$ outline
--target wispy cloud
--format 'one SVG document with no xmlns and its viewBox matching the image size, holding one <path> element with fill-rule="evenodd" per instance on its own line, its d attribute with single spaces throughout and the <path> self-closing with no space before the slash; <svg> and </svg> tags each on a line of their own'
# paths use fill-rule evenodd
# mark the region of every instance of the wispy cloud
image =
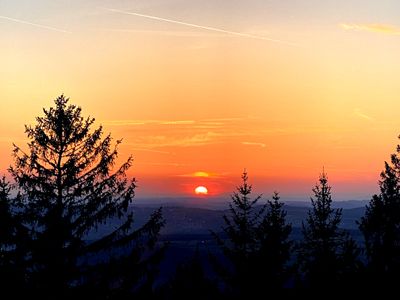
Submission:
<svg viewBox="0 0 400 300">
<path fill-rule="evenodd" d="M 196 172 L 187 174 L 176 175 L 176 176 L 181 177 L 190 177 L 188 178 L 197 177 L 209 177 L 212 175 L 208 172 L 200 171 Z"/>
<path fill-rule="evenodd" d="M 242 145 L 254 146 L 258 146 L 264 148 L 266 147 L 266 144 L 265 143 L 255 142 L 248 142 L 244 141 L 246 142 L 242 142 Z"/>
<path fill-rule="evenodd" d="M 218 143 L 222 142 L 220 133 L 212 132 L 211 131 L 205 132 L 195 132 L 190 134 L 182 132 L 178 130 L 177 132 L 165 132 L 166 135 L 141 135 L 134 138 L 132 143 L 130 143 L 134 148 L 143 149 L 157 149 L 168 147 L 192 147 L 201 146 Z"/>
<path fill-rule="evenodd" d="M 210 174 L 206 172 L 200 171 L 196 172 L 194 174 L 195 177 L 210 177 Z"/>
<path fill-rule="evenodd" d="M 140 148 L 133 148 L 130 150 L 137 151 L 150 152 L 154 153 L 167 154 L 175 154 L 173 153 L 168 151 L 156 150 L 152 149 Z"/>
<path fill-rule="evenodd" d="M 148 121 L 147 121 L 129 120 L 108 120 L 101 123 L 105 125 L 118 126 L 129 126 L 144 125 L 150 122 Z"/>
<path fill-rule="evenodd" d="M 228 174 L 226 173 L 217 173 L 211 172 L 197 171 L 197 172 L 186 174 L 176 175 L 177 177 L 194 178 L 198 177 L 205 178 L 222 178 L 226 176 Z"/>
<path fill-rule="evenodd" d="M 196 146 L 201 146 L 219 142 L 217 138 L 220 137 L 220 134 L 213 132 L 205 132 L 207 133 L 202 133 L 196 134 L 192 136 L 179 138 L 175 138 L 165 142 L 166 147 L 167 146 L 179 146 L 183 147 Z"/>
<path fill-rule="evenodd" d="M 36 27 L 53 31 L 55 31 L 63 33 L 72 33 L 72 32 L 62 29 L 54 27 L 36 23 L 34 23 L 27 21 L 19 19 L 9 17 L 0 15 L 0 19 L 2 19 L 10 21 L 17 23 L 19 23 Z"/>
<path fill-rule="evenodd" d="M 169 121 L 161 122 L 162 125 L 184 125 L 193 124 L 196 122 L 193 120 L 179 120 L 175 121 Z"/>
<path fill-rule="evenodd" d="M 246 119 L 248 118 L 233 117 L 229 117 L 231 118 L 212 118 L 204 119 L 204 121 L 211 122 L 215 122 L 232 121 L 241 121 Z"/>
<path fill-rule="evenodd" d="M 212 129 L 216 129 L 221 127 L 221 125 L 207 124 L 203 125 L 194 125 L 190 127 L 195 130 L 196 129 L 200 129 L 201 131 L 201 129 L 205 130 Z"/>
<path fill-rule="evenodd" d="M 366 31 L 375 33 L 379 33 L 391 35 L 400 35 L 400 27 L 392 25 L 386 24 L 374 23 L 368 24 L 346 23 L 342 23 L 338 25 L 343 29 L 346 30 L 362 31 Z"/>
<path fill-rule="evenodd" d="M 159 120 L 153 119 L 137 120 L 133 119 L 125 120 L 106 120 L 101 123 L 105 125 L 116 126 L 125 126 L 148 125 L 185 125 L 208 126 L 219 126 L 224 125 L 227 123 L 231 123 L 233 122 L 247 120 L 244 118 L 217 118 L 213 119 L 208 119 L 190 120 L 184 119 L 186 120 Z"/>
<path fill-rule="evenodd" d="M 116 13 L 130 15 L 154 20 L 164 22 L 176 24 L 194 28 L 205 30 L 222 33 L 232 35 L 248 38 L 263 40 L 276 43 L 279 43 L 291 46 L 300 46 L 297 44 L 292 42 L 276 39 L 269 38 L 264 36 L 260 36 L 256 35 L 233 31 L 223 29 L 214 27 L 200 25 L 171 19 L 169 19 L 152 15 L 143 14 L 135 12 L 126 11 L 112 8 L 103 8 L 103 9 Z"/>
<path fill-rule="evenodd" d="M 133 152 L 138 151 L 143 151 L 142 155 L 146 157 L 152 155 L 151 152 L 158 157 L 162 154 L 177 157 L 185 148 L 189 151 L 201 150 L 200 147 L 208 147 L 229 149 L 229 147 L 241 146 L 245 150 L 258 149 L 265 152 L 269 147 L 268 141 L 277 138 L 281 139 L 287 136 L 301 136 L 314 134 L 318 135 L 327 133 L 330 137 L 335 131 L 353 130 L 341 125 L 311 126 L 286 125 L 281 123 L 273 124 L 267 123 L 264 119 L 247 116 L 240 118 L 215 118 L 193 119 L 189 118 L 175 119 L 146 119 L 116 120 L 102 121 L 104 125 L 115 126 L 112 129 L 125 138 L 130 148 Z M 376 120 L 367 111 L 365 112 L 358 108 L 353 108 L 349 112 L 355 117 L 372 122 Z"/>
<path fill-rule="evenodd" d="M 370 121 L 374 121 L 376 120 L 372 117 L 366 114 L 359 109 L 360 108 L 355 108 L 353 112 L 354 112 L 355 115 L 366 120 Z"/>
<path fill-rule="evenodd" d="M 197 122 L 194 120 L 107 120 L 103 122 L 104 125 L 119 126 L 126 126 L 147 125 L 151 125 L 149 124 L 158 125 L 189 125 L 194 124 Z"/>
<path fill-rule="evenodd" d="M 243 143 L 243 145 L 256 146 L 266 148 L 265 144 L 256 141 L 268 134 L 264 129 L 257 125 L 259 120 L 251 118 L 216 118 L 212 119 L 197 119 L 199 120 L 184 119 L 156 120 L 158 119 L 136 120 L 110 120 L 101 122 L 105 125 L 112 126 L 117 126 L 125 134 L 130 134 L 130 141 L 129 146 L 140 151 L 163 151 L 157 153 L 161 153 L 170 154 L 170 148 L 179 147 L 194 147 L 227 143 Z M 258 129 L 251 132 L 243 128 L 243 121 L 248 125 L 252 124 Z"/>
<path fill-rule="evenodd" d="M 138 162 L 135 164 L 144 165 L 161 166 L 169 166 L 178 167 L 189 166 L 189 164 L 175 163 L 169 162 L 171 163 L 155 162 Z"/>
</svg>

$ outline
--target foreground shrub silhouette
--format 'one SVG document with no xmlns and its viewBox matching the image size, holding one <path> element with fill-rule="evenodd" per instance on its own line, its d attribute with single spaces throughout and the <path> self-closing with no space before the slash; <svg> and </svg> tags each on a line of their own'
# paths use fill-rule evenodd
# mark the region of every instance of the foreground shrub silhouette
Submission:
<svg viewBox="0 0 400 300">
<path fill-rule="evenodd" d="M 400 145 L 398 145 L 396 153 L 392 154 L 390 163 L 385 162 L 385 169 L 381 172 L 380 191 L 380 195 L 374 195 L 366 208 L 366 211 L 359 224 L 360 231 L 364 234 L 365 246 L 368 263 L 368 277 L 371 283 L 375 285 L 387 285 L 391 286 L 400 280 Z"/>
<path fill-rule="evenodd" d="M 71 295 L 75 292 L 87 292 L 91 295 L 106 298 L 128 295 L 132 292 L 140 293 L 151 287 L 152 273 L 155 269 L 152 264 L 160 254 L 154 248 L 160 229 L 163 225 L 161 210 L 155 211 L 146 224 L 137 230 L 132 230 L 133 218 L 132 213 L 128 213 L 128 207 L 134 198 L 135 180 L 127 178 L 126 171 L 132 166 L 132 156 L 119 167 L 115 167 L 120 140 L 113 146 L 110 134 L 103 138 L 103 131 L 101 126 L 93 130 L 94 118 L 82 118 L 81 108 L 70 104 L 67 98 L 60 96 L 55 101 L 55 107 L 43 110 L 44 116 L 36 118 L 36 126 L 24 126 L 29 142 L 26 151 L 14 144 L 14 165 L 9 169 L 21 193 L 19 215 L 25 228 L 29 231 L 29 250 L 25 254 L 27 287 L 41 295 L 49 296 L 55 299 L 61 295 Z M 118 227 L 93 240 L 88 240 L 89 234 L 112 220 L 118 223 Z"/>
<path fill-rule="evenodd" d="M 198 246 L 195 252 L 191 258 L 177 266 L 177 268 L 174 277 L 160 290 L 160 298 L 165 299 L 192 299 L 196 300 L 205 299 L 221 299 L 222 295 L 219 291 L 216 282 L 208 277 L 204 270 L 204 267 L 201 255 Z"/>
<path fill-rule="evenodd" d="M 287 273 L 287 263 L 290 257 L 291 243 L 288 238 L 292 227 L 285 222 L 286 213 L 282 209 L 278 194 L 275 194 L 273 200 L 261 205 L 257 205 L 262 196 L 251 199 L 252 186 L 248 182 L 248 177 L 245 171 L 242 176 L 243 183 L 232 196 L 232 201 L 229 205 L 230 216 L 223 216 L 225 225 L 222 229 L 224 234 L 220 236 L 214 233 L 215 237 L 232 268 L 225 268 L 213 258 L 213 262 L 225 283 L 227 295 L 238 297 L 259 293 L 267 287 L 274 288 L 282 287 L 285 281 Z"/>
<path fill-rule="evenodd" d="M 311 198 L 312 208 L 309 212 L 306 221 L 302 227 L 303 239 L 300 243 L 298 250 L 298 254 L 300 270 L 304 278 L 305 286 L 314 288 L 331 287 L 339 283 L 343 285 L 347 284 L 347 280 L 354 280 L 357 273 L 360 267 L 360 263 L 358 259 L 359 250 L 355 242 L 346 231 L 339 228 L 342 216 L 342 209 L 334 209 L 331 207 L 332 201 L 331 191 L 326 174 L 323 172 L 319 179 L 319 183 L 313 188 L 314 198 Z"/>
</svg>

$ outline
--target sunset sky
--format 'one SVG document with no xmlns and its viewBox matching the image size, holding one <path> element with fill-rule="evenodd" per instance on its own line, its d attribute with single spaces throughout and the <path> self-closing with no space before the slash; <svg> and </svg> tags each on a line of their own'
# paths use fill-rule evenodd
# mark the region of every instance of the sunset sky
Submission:
<svg viewBox="0 0 400 300">
<path fill-rule="evenodd" d="M 244 0 L 71 0 L 0 0 L 0 172 L 4 174 L 11 163 L 12 144 L 25 145 L 24 124 L 34 124 L 35 117 L 42 114 L 42 108 L 51 106 L 55 98 L 63 93 L 83 109 L 83 114 L 92 116 L 115 138 L 124 138 L 120 153 L 121 159 L 133 154 L 135 161 L 130 174 L 138 179 L 137 196 L 191 196 L 196 186 L 204 185 L 213 196 L 229 194 L 240 181 L 240 175 L 245 167 L 257 191 L 270 195 L 275 190 L 281 191 L 282 198 L 307 198 L 323 167 L 327 171 L 336 199 L 368 199 L 376 190 L 383 163 L 395 149 L 400 128 L 400 0 L 290 0 L 286 1 Z"/>
</svg>

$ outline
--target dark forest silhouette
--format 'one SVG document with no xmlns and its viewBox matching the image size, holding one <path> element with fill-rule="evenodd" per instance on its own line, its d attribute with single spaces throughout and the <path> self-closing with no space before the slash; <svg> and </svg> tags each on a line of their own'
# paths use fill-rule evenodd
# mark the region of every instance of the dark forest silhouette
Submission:
<svg viewBox="0 0 400 300">
<path fill-rule="evenodd" d="M 115 166 L 120 141 L 113 142 L 111 135 L 103 136 L 103 127 L 93 128 L 95 119 L 81 116 L 81 108 L 69 103 L 69 99 L 61 96 L 55 100 L 55 107 L 43 110 L 44 115 L 36 118 L 36 125 L 24 127 L 29 142 L 26 150 L 15 145 L 13 150 L 14 162 L 9 171 L 13 179 L 12 184 L 3 176 L 0 181 L 0 283 L 2 292 L 21 296 L 26 294 L 56 299 L 86 296 L 98 299 L 154 298 L 171 299 L 190 297 L 196 299 L 241 298 L 270 289 L 288 288 L 355 287 L 362 283 L 377 287 L 392 286 L 400 279 L 400 145 L 385 165 L 379 184 L 381 193 L 373 196 L 358 224 L 364 239 L 364 245 L 359 245 L 346 230 L 341 228 L 342 210 L 332 208 L 332 195 L 326 172 L 322 172 L 317 184 L 312 190 L 311 207 L 302 228 L 302 239 L 297 242 L 291 240 L 292 225 L 287 222 L 284 204 L 277 193 L 265 202 L 262 195 L 252 197 L 252 188 L 246 170 L 242 175 L 242 183 L 232 195 L 228 213 L 223 216 L 224 225 L 219 232 L 212 232 L 221 254 L 209 253 L 207 260 L 215 276 L 211 276 L 204 270 L 204 258 L 197 249 L 190 260 L 179 265 L 174 276 L 167 283 L 157 284 L 158 270 L 167 245 L 159 240 L 160 231 L 164 224 L 161 208 L 154 211 L 145 224 L 138 228 L 133 228 L 134 215 L 128 209 L 135 195 L 136 181 L 125 174 L 132 165 L 132 156 L 120 166 Z M 108 228 L 108 232 L 99 237 L 89 239 L 90 233 L 111 222 L 119 224 Z"/>
</svg>

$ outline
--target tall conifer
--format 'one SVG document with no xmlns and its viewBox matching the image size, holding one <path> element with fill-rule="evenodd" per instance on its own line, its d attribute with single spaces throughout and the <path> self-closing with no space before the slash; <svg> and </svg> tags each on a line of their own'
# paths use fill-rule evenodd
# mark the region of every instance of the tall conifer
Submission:
<svg viewBox="0 0 400 300">
<path fill-rule="evenodd" d="M 14 145 L 14 165 L 10 167 L 10 171 L 21 193 L 22 213 L 25 225 L 30 231 L 30 252 L 25 254 L 29 268 L 29 278 L 32 288 L 54 297 L 63 293 L 67 294 L 76 289 L 93 287 L 103 291 L 112 290 L 116 294 L 128 291 L 139 282 L 146 282 L 148 264 L 145 262 L 154 257 L 148 254 L 144 260 L 143 253 L 153 248 L 163 221 L 160 209 L 156 211 L 144 226 L 136 230 L 132 230 L 133 216 L 128 209 L 133 200 L 136 184 L 134 179 L 129 179 L 126 173 L 132 164 L 132 157 L 116 167 L 120 139 L 113 145 L 111 135 L 103 136 L 103 130 L 101 126 L 92 130 L 95 119 L 90 117 L 84 118 L 81 114 L 81 108 L 69 103 L 69 99 L 61 96 L 55 100 L 55 106 L 48 109 L 43 109 L 44 115 L 36 118 L 36 126 L 25 126 L 25 132 L 29 141 L 26 149 Z M 100 238 L 91 239 L 89 235 L 112 220 L 120 225 L 112 228 Z M 101 261 L 100 257 L 108 257 Z"/>
</svg>

